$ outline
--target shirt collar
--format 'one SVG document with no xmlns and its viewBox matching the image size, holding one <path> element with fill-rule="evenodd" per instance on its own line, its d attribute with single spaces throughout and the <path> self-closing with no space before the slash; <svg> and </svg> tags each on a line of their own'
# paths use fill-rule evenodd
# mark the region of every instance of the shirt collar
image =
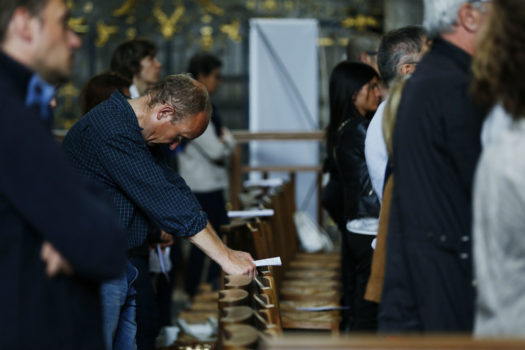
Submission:
<svg viewBox="0 0 525 350">
<path fill-rule="evenodd" d="M 136 86 L 137 85 L 132 84 L 129 88 L 130 95 L 131 99 L 134 99 L 140 97 L 139 91 L 138 90 Z"/>
<path fill-rule="evenodd" d="M 28 107 L 32 106 L 36 106 L 39 110 L 42 117 L 46 120 L 50 120 L 52 115 L 50 105 L 50 103 L 56 92 L 55 87 L 43 80 L 39 75 L 35 73 L 32 76 L 27 87 L 27 90 L 25 102 Z"/>
</svg>

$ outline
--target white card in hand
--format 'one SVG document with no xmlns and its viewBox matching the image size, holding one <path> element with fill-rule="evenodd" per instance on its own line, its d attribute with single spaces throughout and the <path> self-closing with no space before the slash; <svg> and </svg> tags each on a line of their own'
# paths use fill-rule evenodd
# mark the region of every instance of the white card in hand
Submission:
<svg viewBox="0 0 525 350">
<path fill-rule="evenodd" d="M 264 266 L 281 266 L 282 264 L 280 257 L 275 257 L 273 258 L 263 259 L 254 261 L 254 262 L 257 267 Z"/>
</svg>

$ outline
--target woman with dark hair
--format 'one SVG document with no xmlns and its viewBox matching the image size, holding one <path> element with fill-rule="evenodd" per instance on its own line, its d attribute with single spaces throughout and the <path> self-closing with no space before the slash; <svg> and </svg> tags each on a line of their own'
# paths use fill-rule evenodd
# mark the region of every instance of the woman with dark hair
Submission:
<svg viewBox="0 0 525 350">
<path fill-rule="evenodd" d="M 343 244 L 342 250 L 343 260 L 343 284 L 344 304 L 350 307 L 348 326 L 351 331 L 376 330 L 377 324 L 377 304 L 363 300 L 369 274 L 373 250 L 371 245 L 377 230 L 349 229 L 355 223 L 362 224 L 371 219 L 377 226 L 380 204 L 371 185 L 364 154 L 364 145 L 367 127 L 380 101 L 380 92 L 377 73 L 370 67 L 364 64 L 344 61 L 338 64 L 332 71 L 329 86 L 330 110 L 330 120 L 327 131 L 327 149 L 337 167 L 337 176 L 342 186 L 343 200 L 342 226 Z"/>
<path fill-rule="evenodd" d="M 473 91 L 475 100 L 487 106 L 496 105 L 484 125 L 484 147 L 476 172 L 473 194 L 473 254 L 477 291 L 474 333 L 480 336 L 500 336 L 525 337 L 525 175 L 525 159 L 522 152 L 525 147 L 525 74 L 523 68 L 525 53 L 523 46 L 525 39 L 525 2 L 521 0 L 494 0 L 488 21 L 482 32 L 473 61 Z"/>
<path fill-rule="evenodd" d="M 130 96 L 129 87 L 131 85 L 131 81 L 119 74 L 114 72 L 107 72 L 92 76 L 83 88 L 80 97 L 81 114 L 84 115 L 97 105 L 106 100 L 112 95 L 115 90 L 118 90 L 128 97 Z"/>
</svg>

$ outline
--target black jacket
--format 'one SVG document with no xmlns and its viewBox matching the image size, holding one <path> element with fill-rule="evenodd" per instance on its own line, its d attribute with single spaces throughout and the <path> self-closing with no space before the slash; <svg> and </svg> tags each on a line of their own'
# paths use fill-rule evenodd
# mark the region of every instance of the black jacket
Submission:
<svg viewBox="0 0 525 350">
<path fill-rule="evenodd" d="M 423 58 L 413 75 L 406 83 L 398 110 L 394 134 L 394 150 L 393 163 L 395 180 L 388 231 L 386 268 L 380 315 L 380 329 L 390 331 L 404 331 L 471 332 L 475 299 L 472 286 L 471 233 L 471 205 L 473 176 L 481 150 L 480 135 L 484 113 L 473 105 L 470 96 L 470 77 L 471 56 L 466 52 L 442 39 L 436 39 L 431 50 Z"/>
<path fill-rule="evenodd" d="M 380 204 L 376 195 L 372 187 L 365 159 L 364 151 L 366 132 L 370 121 L 356 112 L 355 115 L 345 120 L 341 125 L 338 131 L 338 139 L 335 148 L 335 156 L 339 171 L 341 181 L 343 185 L 344 197 L 344 213 L 345 221 L 363 217 L 379 217 Z"/>
<path fill-rule="evenodd" d="M 24 106 L 27 88 L 32 72 L 0 52 L 0 275 L 0 311 L 0 349 L 103 349 L 99 284 L 102 280 L 119 276 L 125 264 L 125 237 L 116 220 L 115 211 L 86 187 L 84 182 L 69 166 L 57 143 L 53 139 L 46 125 L 41 121 L 38 109 Z M 45 273 L 45 265 L 40 256 L 43 241 L 49 241 L 73 266 L 74 276 L 49 278 Z"/>
</svg>

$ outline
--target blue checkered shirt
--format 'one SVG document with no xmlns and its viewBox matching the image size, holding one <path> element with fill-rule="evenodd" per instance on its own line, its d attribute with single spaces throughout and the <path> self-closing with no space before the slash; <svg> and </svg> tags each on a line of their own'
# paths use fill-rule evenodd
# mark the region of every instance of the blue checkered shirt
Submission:
<svg viewBox="0 0 525 350">
<path fill-rule="evenodd" d="M 136 116 L 124 95 L 117 91 L 106 101 L 95 107 L 74 125 L 64 139 L 63 147 L 73 166 L 83 174 L 102 186 L 109 195 L 119 212 L 120 221 L 128 231 L 128 249 L 140 246 L 144 243 L 149 230 L 155 227 L 178 236 L 192 236 L 206 227 L 207 219 L 198 202 L 182 178 L 148 147 L 143 138 Z"/>
</svg>

